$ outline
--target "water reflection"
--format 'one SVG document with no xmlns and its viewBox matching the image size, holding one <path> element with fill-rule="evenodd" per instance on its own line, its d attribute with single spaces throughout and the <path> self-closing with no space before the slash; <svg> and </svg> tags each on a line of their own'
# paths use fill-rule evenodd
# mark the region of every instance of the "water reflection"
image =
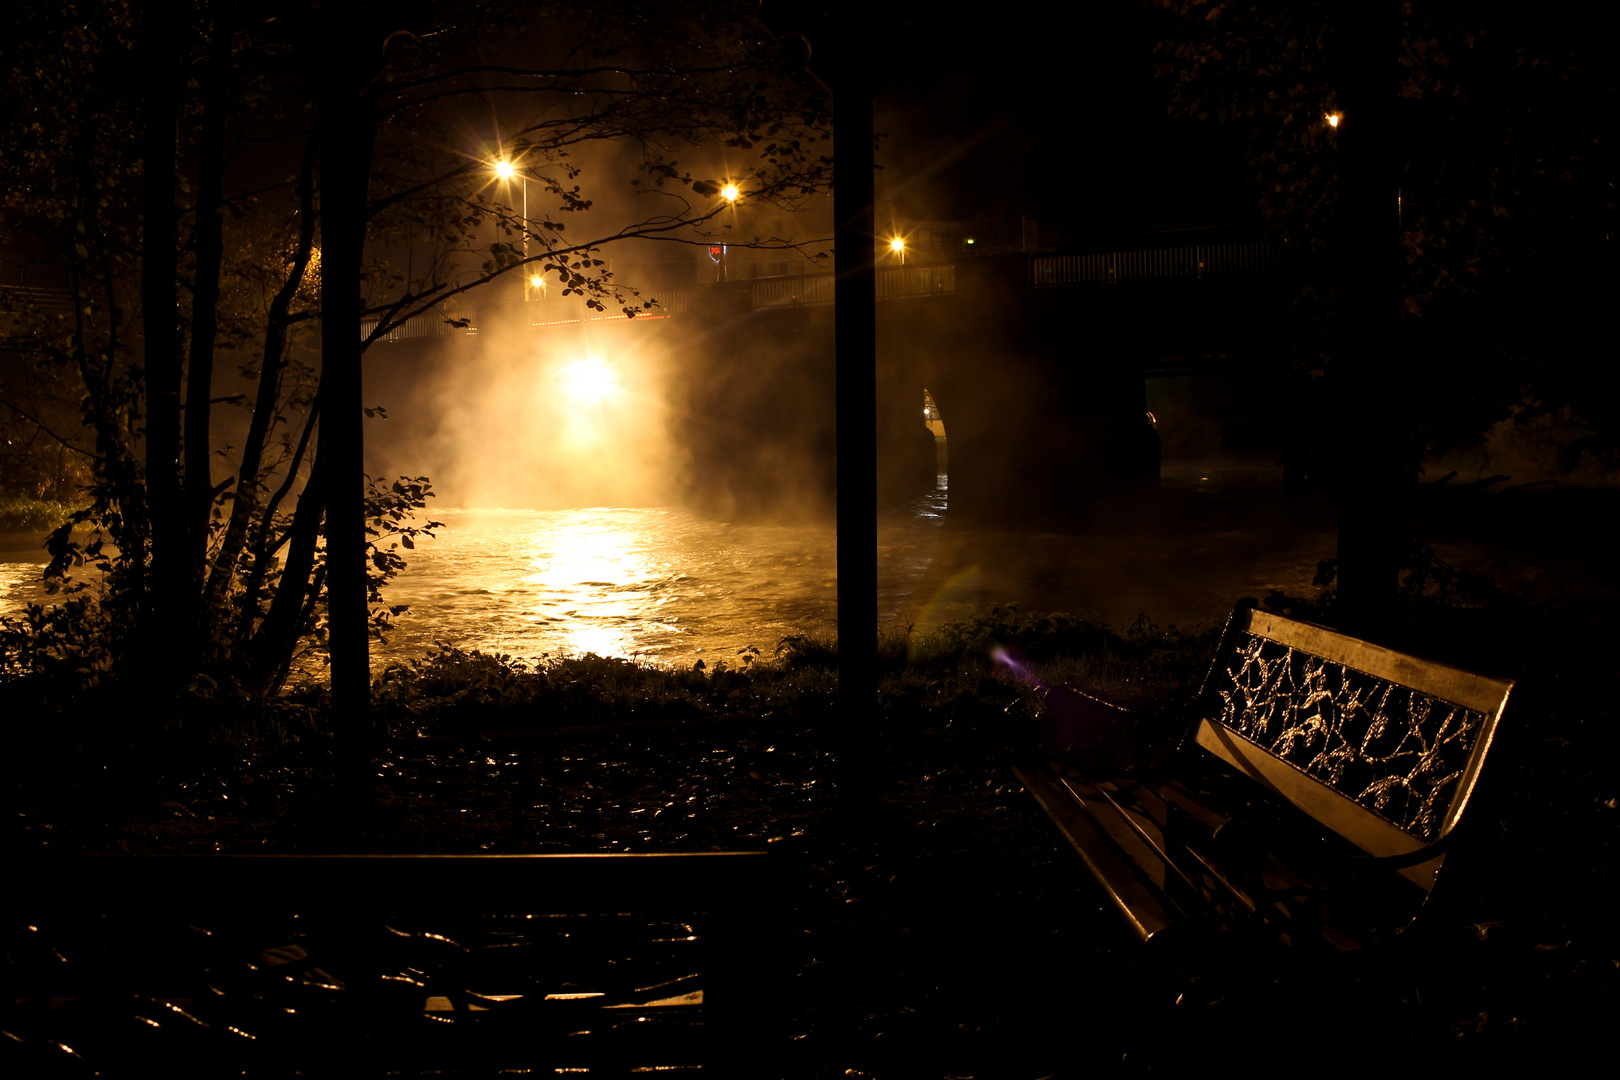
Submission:
<svg viewBox="0 0 1620 1080">
<path fill-rule="evenodd" d="M 423 656 L 439 642 L 524 658 L 596 653 L 671 667 L 690 667 L 696 660 L 738 662 L 738 651 L 754 647 L 768 657 L 785 636 L 808 633 L 831 635 L 837 618 L 836 533 L 832 526 L 746 525 L 706 520 L 673 507 L 597 507 L 559 511 L 435 510 L 446 528 L 408 554 L 408 566 L 386 592 L 390 603 L 410 606 L 386 642 L 372 647 L 375 667 Z M 1207 462 L 1183 478 L 1166 475 L 1155 526 L 1151 519 L 1078 535 L 944 526 L 949 492 L 943 475 L 934 490 L 881 520 L 878 537 L 880 626 L 927 631 L 993 604 L 1020 601 L 1029 611 L 1063 611 L 1125 627 L 1143 611 L 1162 624 L 1219 620 L 1237 596 L 1264 596 L 1273 589 L 1309 596 L 1316 564 L 1333 546 L 1332 513 L 1289 503 L 1279 487 L 1238 477 L 1215 486 Z M 0 550 L 0 615 L 48 598 L 37 578 L 45 558 L 36 543 Z M 313 664 L 307 673 L 321 679 L 325 671 Z"/>
<path fill-rule="evenodd" d="M 726 659 L 751 646 L 769 653 L 785 635 L 804 632 L 830 632 L 835 619 L 836 585 L 835 549 L 831 527 L 750 526 L 704 520 L 678 509 L 666 508 L 594 508 L 559 511 L 472 510 L 440 512 L 446 526 L 437 539 L 420 546 L 390 592 L 390 601 L 411 606 L 387 643 L 375 651 L 379 662 L 419 655 L 437 640 L 523 657 L 595 654 L 627 657 L 665 665 L 688 665 L 698 658 Z"/>
</svg>

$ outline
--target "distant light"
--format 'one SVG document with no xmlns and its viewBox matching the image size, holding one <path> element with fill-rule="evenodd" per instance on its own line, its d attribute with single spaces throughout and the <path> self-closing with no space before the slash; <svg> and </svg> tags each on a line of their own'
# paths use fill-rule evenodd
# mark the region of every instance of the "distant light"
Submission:
<svg viewBox="0 0 1620 1080">
<path fill-rule="evenodd" d="M 966 238 L 964 242 L 967 245 L 973 245 L 975 242 L 974 238 Z"/>
<path fill-rule="evenodd" d="M 589 358 L 564 367 L 560 375 L 570 397 L 582 404 L 597 404 L 616 389 L 616 378 L 612 370 L 601 359 Z"/>
<path fill-rule="evenodd" d="M 889 245 L 892 251 L 896 253 L 903 253 L 905 246 L 904 238 L 896 237 L 891 240 Z"/>
<path fill-rule="evenodd" d="M 1340 124 L 1341 117 L 1340 113 L 1335 112 L 1325 114 L 1326 121 L 1330 127 L 1336 128 Z"/>
<path fill-rule="evenodd" d="M 495 171 L 498 177 L 504 180 L 509 179 L 515 174 L 516 170 L 514 165 L 508 160 L 503 159 L 496 162 L 495 167 Z"/>
<path fill-rule="evenodd" d="M 538 274 L 534 274 L 530 276 L 529 283 L 532 288 L 544 288 L 545 282 L 542 275 Z"/>
<path fill-rule="evenodd" d="M 720 195 L 729 202 L 734 203 L 739 199 L 741 193 L 739 187 L 734 183 L 727 183 L 721 190 Z"/>
</svg>

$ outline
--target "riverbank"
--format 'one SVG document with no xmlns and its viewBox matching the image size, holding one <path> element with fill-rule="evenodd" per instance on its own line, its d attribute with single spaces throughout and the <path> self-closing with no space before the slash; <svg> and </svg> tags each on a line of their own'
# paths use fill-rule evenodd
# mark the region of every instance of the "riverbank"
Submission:
<svg viewBox="0 0 1620 1080">
<path fill-rule="evenodd" d="M 326 755 L 318 732 L 288 741 L 174 740 L 149 755 L 53 760 L 12 756 L 12 794 L 25 767 L 33 790 L 62 795 L 8 832 L 8 850 L 392 852 L 694 851 L 751 848 L 778 853 L 791 883 L 772 964 L 782 979 L 783 1077 L 1063 1077 L 1175 1067 L 1264 1045 L 1268 1054 L 1317 1060 L 1326 1039 L 1349 1065 L 1573 1060 L 1605 1025 L 1620 951 L 1606 912 L 1615 883 L 1614 838 L 1620 801 L 1610 765 L 1617 747 L 1608 675 L 1617 635 L 1613 611 L 1499 604 L 1487 608 L 1414 610 L 1406 632 L 1475 657 L 1474 666 L 1521 678 L 1484 780 L 1485 850 L 1447 879 L 1464 899 L 1457 917 L 1424 940 L 1328 969 L 1239 957 L 1157 960 L 1134 947 L 1071 852 L 1006 770 L 1010 753 L 1038 713 L 1039 691 L 991 663 L 984 644 L 999 637 L 1042 669 L 1146 699 L 1185 692 L 1201 673 L 1214 640 L 1206 635 L 1111 635 L 1080 621 L 992 613 L 960 631 L 954 652 L 888 650 L 882 717 L 868 718 L 859 745 L 876 791 L 854 810 L 837 795 L 837 726 L 827 650 L 807 641 L 801 654 L 637 682 L 630 665 L 608 663 L 525 673 L 455 653 L 394 699 L 398 736 L 378 759 L 374 811 L 352 818 L 325 795 Z"/>
</svg>

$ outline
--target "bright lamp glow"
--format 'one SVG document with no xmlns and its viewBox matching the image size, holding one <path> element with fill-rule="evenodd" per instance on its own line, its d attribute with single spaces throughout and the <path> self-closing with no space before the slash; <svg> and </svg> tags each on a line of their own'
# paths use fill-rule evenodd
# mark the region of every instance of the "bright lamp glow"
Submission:
<svg viewBox="0 0 1620 1080">
<path fill-rule="evenodd" d="M 589 358 L 566 366 L 558 373 L 570 398 L 578 403 L 596 405 L 617 388 L 617 380 L 615 374 L 601 359 Z"/>
<path fill-rule="evenodd" d="M 895 237 L 890 241 L 889 245 L 892 251 L 896 253 L 902 253 L 906 247 L 903 238 Z"/>
<path fill-rule="evenodd" d="M 516 172 L 515 166 L 509 161 L 504 159 L 496 162 L 494 168 L 498 177 L 504 180 L 509 180 Z"/>
<path fill-rule="evenodd" d="M 1325 119 L 1329 126 L 1335 128 L 1339 125 L 1341 118 L 1341 113 L 1325 113 Z"/>
<path fill-rule="evenodd" d="M 721 196 L 729 202 L 735 203 L 740 197 L 740 188 L 734 183 L 726 183 L 720 191 Z"/>
<path fill-rule="evenodd" d="M 531 287 L 536 289 L 543 288 L 545 284 L 543 277 L 539 274 L 532 274 L 529 279 L 529 283 Z"/>
</svg>

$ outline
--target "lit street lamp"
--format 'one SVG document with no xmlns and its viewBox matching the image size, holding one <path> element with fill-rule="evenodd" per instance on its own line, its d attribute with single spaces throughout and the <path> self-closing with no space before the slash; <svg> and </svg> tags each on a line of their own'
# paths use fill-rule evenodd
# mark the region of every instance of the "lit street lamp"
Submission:
<svg viewBox="0 0 1620 1080">
<path fill-rule="evenodd" d="M 527 260 L 528 225 L 527 210 L 527 188 L 526 175 L 520 172 L 511 161 L 503 158 L 495 163 L 494 170 L 498 178 L 508 183 L 515 175 L 519 177 L 522 187 L 522 244 L 521 253 L 525 264 Z M 528 274 L 525 280 L 524 301 L 531 300 L 531 290 L 544 287 L 543 277 L 538 273 Z"/>
<path fill-rule="evenodd" d="M 903 238 L 898 236 L 891 239 L 889 243 L 890 250 L 899 257 L 900 263 L 904 267 L 905 261 L 905 242 Z"/>
</svg>

